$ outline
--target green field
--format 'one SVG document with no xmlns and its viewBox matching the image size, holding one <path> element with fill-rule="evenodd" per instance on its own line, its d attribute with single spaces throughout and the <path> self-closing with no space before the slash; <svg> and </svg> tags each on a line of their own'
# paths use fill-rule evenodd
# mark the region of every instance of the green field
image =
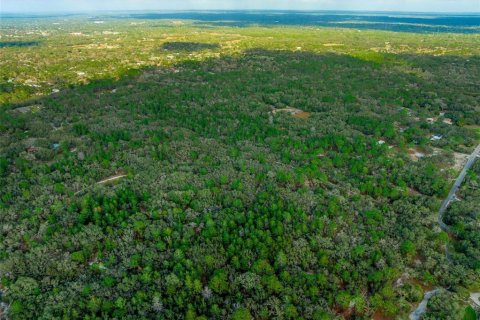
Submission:
<svg viewBox="0 0 480 320">
<path fill-rule="evenodd" d="M 431 287 L 449 288 L 447 292 L 432 299 L 424 319 L 469 319 L 468 295 L 480 286 L 480 254 L 478 188 L 480 170 L 477 162 L 460 193 L 463 201 L 449 208 L 445 222 L 454 227 L 455 234 L 442 233 L 437 224 L 437 211 L 467 157 L 478 143 L 480 119 L 480 34 L 428 34 L 301 26 L 216 26 L 178 20 L 107 19 L 101 23 L 81 17 L 7 20 L 0 22 L 0 289 L 3 312 L 16 319 L 406 319 Z M 447 242 L 451 252 L 450 260 L 444 255 Z"/>
</svg>

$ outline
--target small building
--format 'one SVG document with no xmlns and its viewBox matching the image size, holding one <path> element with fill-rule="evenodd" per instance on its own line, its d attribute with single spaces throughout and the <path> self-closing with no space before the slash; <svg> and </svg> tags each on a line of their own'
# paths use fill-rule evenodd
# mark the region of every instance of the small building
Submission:
<svg viewBox="0 0 480 320">
<path fill-rule="evenodd" d="M 473 303 L 473 304 L 476 308 L 480 308 L 480 292 L 476 292 L 478 293 L 472 293 L 470 294 L 470 298 Z"/>
<path fill-rule="evenodd" d="M 442 139 L 444 137 L 441 135 L 431 135 L 433 136 L 429 139 L 432 141 L 438 141 Z"/>
</svg>

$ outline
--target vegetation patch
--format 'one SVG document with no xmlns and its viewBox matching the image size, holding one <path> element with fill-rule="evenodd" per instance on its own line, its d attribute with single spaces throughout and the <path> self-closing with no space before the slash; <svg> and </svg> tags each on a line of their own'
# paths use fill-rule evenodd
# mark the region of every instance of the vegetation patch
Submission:
<svg viewBox="0 0 480 320">
<path fill-rule="evenodd" d="M 162 49 L 167 51 L 184 52 L 192 52 L 204 50 L 211 50 L 220 48 L 221 47 L 217 44 L 206 43 L 192 42 L 164 42 L 161 47 Z"/>
<path fill-rule="evenodd" d="M 443 221 L 451 227 L 451 236 L 438 228 L 437 212 L 458 173 L 454 170 L 454 152 L 469 154 L 478 143 L 478 134 L 468 126 L 480 126 L 478 36 L 434 33 L 428 36 L 409 33 L 328 28 L 297 28 L 305 15 L 265 15 L 267 27 L 256 24 L 251 15 L 234 13 L 220 28 L 208 12 L 198 22 L 183 20 L 182 26 L 174 26 L 175 14 L 162 21 L 154 17 L 105 19 L 102 25 L 73 17 L 56 27 L 57 17 L 38 21 L 38 30 L 48 30 L 48 46 L 2 48 L 0 107 L 0 309 L 7 305 L 9 319 L 253 319 L 337 319 L 406 318 L 430 288 L 446 288 L 429 302 L 425 319 L 448 319 L 472 315 L 469 296 L 479 290 L 479 163 L 471 168 L 457 196 L 463 200 L 450 203 Z M 25 41 L 38 41 L 47 37 L 22 20 L 13 22 L 2 20 L 2 36 L 22 36 Z M 106 44 L 119 45 L 116 50 L 92 50 L 77 46 Z M 35 103 L 43 107 L 39 113 L 12 111 Z M 447 55 L 435 56 L 437 46 L 449 49 Z M 163 40 L 175 43 L 170 47 L 158 49 Z M 230 27 L 236 17 L 243 27 Z M 451 124 L 441 122 L 442 114 L 452 120 Z M 345 45 L 325 47 L 323 43 L 341 43 Z"/>
</svg>

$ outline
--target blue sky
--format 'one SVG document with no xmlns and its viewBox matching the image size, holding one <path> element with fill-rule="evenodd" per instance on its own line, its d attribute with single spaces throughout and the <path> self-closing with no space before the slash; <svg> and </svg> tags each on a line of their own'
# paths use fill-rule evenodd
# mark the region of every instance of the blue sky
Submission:
<svg viewBox="0 0 480 320">
<path fill-rule="evenodd" d="M 40 12 L 73 11 L 112 10 L 193 10 L 226 9 L 277 9 L 282 10 L 287 9 L 310 10 L 361 10 L 394 11 L 439 12 L 480 12 L 480 0 L 0 0 L 0 12 Z"/>
</svg>

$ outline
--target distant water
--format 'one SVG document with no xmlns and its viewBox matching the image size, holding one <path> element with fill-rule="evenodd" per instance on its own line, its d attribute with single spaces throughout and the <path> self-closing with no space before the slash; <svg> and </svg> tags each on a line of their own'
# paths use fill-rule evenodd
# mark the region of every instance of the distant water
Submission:
<svg viewBox="0 0 480 320">
<path fill-rule="evenodd" d="M 150 19 L 187 19 L 196 20 L 198 24 L 245 27 L 252 25 L 272 26 L 279 25 L 289 25 L 335 27 L 360 29 L 383 30 L 402 32 L 431 33 L 443 32 L 462 33 L 480 33 L 480 14 L 462 14 L 452 15 L 448 14 L 400 13 L 373 13 L 318 11 L 213 11 L 204 12 L 194 11 L 192 12 L 148 13 L 136 13 L 126 14 L 127 18 Z"/>
<path fill-rule="evenodd" d="M 89 19 L 182 19 L 193 20 L 195 24 L 206 26 L 228 26 L 245 27 L 254 25 L 267 26 L 277 26 L 281 25 L 294 26 L 311 26 L 373 30 L 382 30 L 398 32 L 431 33 L 480 33 L 480 13 L 470 14 L 401 13 L 389 12 L 362 12 L 340 11 L 165 11 L 161 12 L 149 11 L 119 11 L 117 12 L 109 12 L 50 14 L 46 15 L 36 14 L 17 14 L 1 13 L 0 25 L 2 19 L 5 21 L 15 19 L 36 19 L 60 17 L 84 16 Z"/>
</svg>

